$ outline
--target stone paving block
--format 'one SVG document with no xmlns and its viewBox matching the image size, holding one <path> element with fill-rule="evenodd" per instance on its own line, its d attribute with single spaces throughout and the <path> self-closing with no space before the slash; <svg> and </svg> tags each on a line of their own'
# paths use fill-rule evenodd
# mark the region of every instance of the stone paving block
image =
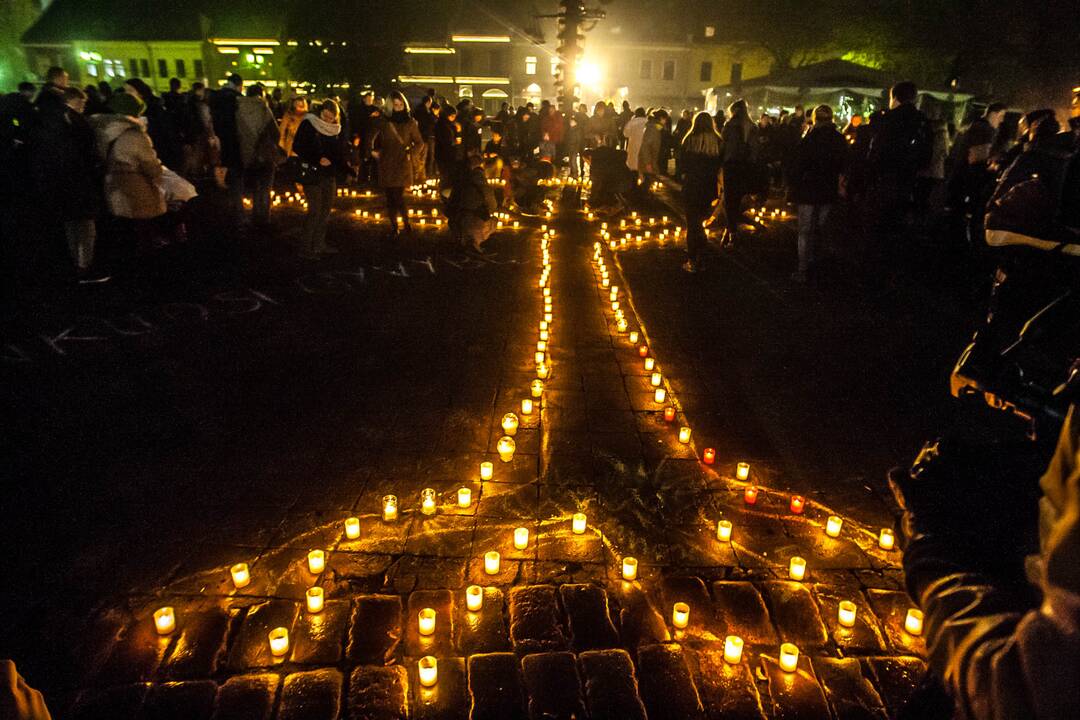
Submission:
<svg viewBox="0 0 1080 720">
<path fill-rule="evenodd" d="M 589 715 L 592 720 L 645 720 L 645 710 L 640 698 L 633 663 L 624 649 L 585 651 L 578 656 L 584 687 L 584 692 Z"/>
<path fill-rule="evenodd" d="M 444 515 L 427 516 L 417 514 L 405 545 L 405 554 L 441 557 L 467 557 L 470 553 L 475 519 L 470 516 Z"/>
<path fill-rule="evenodd" d="M 476 653 L 495 653 L 511 649 L 504 614 L 504 596 L 500 589 L 488 586 L 484 591 L 484 599 L 482 609 L 475 613 L 468 610 L 463 598 L 454 604 L 456 615 L 454 626 L 455 644 L 461 654 L 465 656 L 470 656 Z"/>
<path fill-rule="evenodd" d="M 499 653 L 474 654 L 468 658 L 468 677 L 471 705 L 470 720 L 523 720 L 526 716 L 519 660 L 513 653 Z"/>
<path fill-rule="evenodd" d="M 330 668 L 314 670 L 290 674 L 284 678 L 280 705 L 277 716 L 278 720 L 336 720 L 340 712 L 342 689 L 342 674 L 338 670 Z"/>
<path fill-rule="evenodd" d="M 760 658 L 761 669 L 767 679 L 772 709 L 772 717 L 778 720 L 820 720 L 831 718 L 828 704 L 812 668 L 809 657 L 801 653 L 796 671 L 790 673 L 781 670 L 774 655 L 762 654 Z"/>
<path fill-rule="evenodd" d="M 188 614 L 180 608 L 178 621 L 179 635 L 173 649 L 161 668 L 161 675 L 166 678 L 178 680 L 210 677 L 215 674 L 219 661 L 225 650 L 225 642 L 231 618 L 223 609 L 219 608 Z"/>
<path fill-rule="evenodd" d="M 912 696 L 926 672 L 926 663 L 919 657 L 878 657 L 867 659 L 873 673 L 877 690 L 887 707 L 894 710 L 903 707 Z"/>
<path fill-rule="evenodd" d="M 139 720 L 209 720 L 213 711 L 217 687 L 215 682 L 208 680 L 172 682 L 152 686 L 147 693 L 140 711 Z"/>
<path fill-rule="evenodd" d="M 328 564 L 328 575 L 339 581 L 344 581 L 353 587 L 365 591 L 375 591 L 384 587 L 388 571 L 393 567 L 394 558 L 386 554 L 378 554 L 343 552 L 339 550 L 330 557 Z"/>
<path fill-rule="evenodd" d="M 240 675 L 228 679 L 218 690 L 215 713 L 212 720 L 269 720 L 273 711 L 281 676 L 271 673 Z"/>
<path fill-rule="evenodd" d="M 750 652 L 744 652 L 744 660 L 737 665 L 731 665 L 724 661 L 721 646 L 684 649 L 707 717 L 737 720 L 761 720 L 765 717 L 760 698 L 751 670 Z"/>
<path fill-rule="evenodd" d="M 754 585 L 746 581 L 719 581 L 712 584 L 712 590 L 714 598 L 714 614 L 716 621 L 717 636 L 739 635 L 748 646 L 773 646 L 777 644 L 778 638 L 762 596 Z"/>
<path fill-rule="evenodd" d="M 291 639 L 298 612 L 298 603 L 285 600 L 271 600 L 251 607 L 243 620 L 229 656 L 228 667 L 233 672 L 239 672 L 249 668 L 266 667 L 281 663 L 283 659 L 274 657 L 270 651 L 268 633 L 278 627 L 288 628 Z"/>
<path fill-rule="evenodd" d="M 539 486 L 534 482 L 523 483 L 484 482 L 477 506 L 477 517 L 482 517 L 535 519 L 537 515 L 539 492 Z"/>
<path fill-rule="evenodd" d="M 455 615 L 454 598 L 450 590 L 427 590 L 410 593 L 407 605 L 408 610 L 404 619 L 404 651 L 406 655 L 418 657 L 426 655 L 441 657 L 453 654 L 453 642 Z M 420 635 L 419 631 L 418 616 L 420 611 L 426 608 L 434 609 L 436 613 L 435 632 L 429 636 Z"/>
<path fill-rule="evenodd" d="M 502 518 L 498 519 L 483 517 L 477 521 L 473 544 L 478 554 L 491 550 L 497 550 L 504 560 L 534 560 L 536 555 L 539 525 L 533 517 L 515 518 Z M 514 532 L 519 527 L 525 527 L 529 532 L 529 541 L 524 549 L 516 549 L 514 542 Z"/>
<path fill-rule="evenodd" d="M 522 576 L 525 581 L 531 584 L 549 584 L 554 585 L 590 583 L 600 585 L 606 584 L 609 574 L 606 564 L 598 563 L 583 563 L 556 561 L 536 561 L 523 563 L 522 570 Z"/>
<path fill-rule="evenodd" d="M 870 568 L 873 563 L 872 558 L 851 538 L 846 526 L 839 538 L 832 538 L 824 533 L 825 517 L 818 522 L 813 518 L 804 517 L 799 519 L 783 520 L 784 529 L 800 548 L 799 554 L 808 559 L 813 565 L 808 568 L 808 572 L 818 569 L 861 569 Z M 791 557 L 781 558 L 783 562 L 789 561 Z"/>
<path fill-rule="evenodd" d="M 817 676 L 825 690 L 827 698 L 831 705 L 838 720 L 886 720 L 886 715 L 881 698 L 870 682 L 863 674 L 861 661 L 853 658 L 838 659 L 834 658 L 814 657 L 811 661 Z"/>
<path fill-rule="evenodd" d="M 378 667 L 360 666 L 353 670 L 349 679 L 347 699 L 348 716 L 349 720 L 406 720 L 409 711 L 408 696 L 408 675 L 406 669 L 401 666 Z"/>
<path fill-rule="evenodd" d="M 879 622 L 862 593 L 839 590 L 833 585 L 819 583 L 814 585 L 814 594 L 821 608 L 821 614 L 831 637 L 837 646 L 845 650 L 862 654 L 879 653 L 886 650 L 886 644 L 879 628 Z M 856 606 L 855 627 L 849 628 L 840 625 L 838 618 L 839 603 L 846 600 L 854 602 Z"/>
<path fill-rule="evenodd" d="M 612 623 L 609 610 L 607 593 L 598 586 L 586 584 L 566 584 L 558 587 L 566 613 L 573 647 L 576 652 L 592 649 L 616 647 L 618 643 L 618 635 Z"/>
<path fill-rule="evenodd" d="M 415 590 L 445 588 L 464 588 L 468 558 L 436 558 L 403 556 L 395 565 L 391 582 L 396 592 L 407 593 Z"/>
<path fill-rule="evenodd" d="M 510 637 L 516 652 L 520 655 L 538 652 L 548 652 L 568 649 L 569 643 L 561 623 L 557 592 L 554 586 L 546 585 L 534 585 L 511 588 L 509 596 Z"/>
<path fill-rule="evenodd" d="M 713 625 L 712 603 L 704 583 L 701 579 L 695 576 L 678 575 L 664 577 L 661 583 L 661 605 L 659 609 L 667 623 L 671 624 L 674 604 L 680 602 L 686 603 L 690 606 L 689 624 L 685 630 L 677 630 L 671 625 L 671 630 L 677 639 L 690 638 L 709 640 L 717 640 Z"/>
<path fill-rule="evenodd" d="M 355 552 L 362 552 L 370 554 L 397 554 L 403 551 L 411 523 L 411 513 L 406 511 L 411 499 L 400 496 L 398 497 L 400 512 L 398 520 L 386 522 L 382 520 L 382 504 L 381 496 L 371 498 L 372 508 L 362 508 L 360 512 L 373 513 L 359 516 L 360 524 L 360 537 L 355 540 L 342 540 L 337 547 L 338 551 Z M 328 564 L 333 567 L 333 556 Z"/>
<path fill-rule="evenodd" d="M 666 642 L 672 639 L 665 620 L 653 603 L 650 598 L 641 588 L 638 582 L 631 583 L 623 581 L 619 586 L 613 588 L 614 596 L 619 606 L 618 616 L 624 646 L 635 652 L 638 646 Z"/>
<path fill-rule="evenodd" d="M 640 694 L 650 720 L 701 720 L 704 716 L 704 709 L 695 684 L 681 647 L 675 644 L 658 644 L 640 647 L 638 653 L 638 673 Z"/>
<path fill-rule="evenodd" d="M 308 613 L 305 606 L 302 610 L 292 634 L 291 642 L 293 649 L 291 658 L 293 663 L 312 665 L 331 665 L 341 661 L 346 630 L 351 614 L 350 602 L 345 599 L 325 601 L 324 608 L 321 613 Z"/>
<path fill-rule="evenodd" d="M 896 651 L 926 657 L 925 640 L 920 636 L 913 636 L 904 629 L 907 611 L 915 606 L 906 593 L 907 592 L 870 589 L 867 593 L 872 608 L 880 620 L 890 644 Z"/>
<path fill-rule="evenodd" d="M 79 699 L 71 714 L 72 720 L 116 720 L 120 718 L 136 718 L 149 687 L 145 682 L 114 687 L 101 691 L 90 693 Z"/>
<path fill-rule="evenodd" d="M 526 561 L 501 558 L 499 572 L 493 575 L 487 574 L 485 567 L 484 553 L 495 548 L 482 548 L 478 546 L 474 548 L 479 555 L 470 559 L 467 569 L 466 578 L 466 584 L 509 586 L 522 582 L 524 578 L 523 571 Z"/>
<path fill-rule="evenodd" d="M 412 694 L 410 705 L 410 719 L 415 720 L 467 720 L 470 706 L 464 658 L 437 656 L 437 684 L 431 688 L 426 688 L 420 685 L 418 671 L 418 657 L 409 658 L 406 665 L 409 677 L 409 683 Z"/>
<path fill-rule="evenodd" d="M 794 643 L 803 651 L 824 647 L 828 640 L 828 635 L 817 606 L 808 588 L 802 583 L 791 581 L 770 581 L 762 584 L 763 594 L 779 633 L 782 641 Z"/>
<path fill-rule="evenodd" d="M 522 670 L 528 701 L 528 715 L 531 720 L 545 720 L 557 718 L 569 720 L 585 716 L 574 656 L 568 652 L 542 652 L 524 657 L 522 661 Z"/>
<path fill-rule="evenodd" d="M 159 664 L 173 642 L 173 636 L 163 637 L 157 634 L 152 617 L 148 616 L 132 620 L 114 644 L 106 659 L 99 668 L 96 674 L 99 685 L 121 685 L 151 679 L 155 674 Z"/>
<path fill-rule="evenodd" d="M 401 598 L 397 596 L 377 595 L 362 595 L 357 598 L 352 617 L 348 650 L 348 657 L 359 664 L 384 665 L 392 661 L 402 634 L 402 611 Z"/>
<path fill-rule="evenodd" d="M 597 528 L 593 523 L 601 523 L 600 518 L 593 512 L 586 511 L 590 523 L 583 534 L 574 534 L 571 529 L 571 513 L 562 518 L 545 520 L 540 524 L 537 552 L 537 559 L 541 561 L 555 561 L 580 563 L 582 564 L 604 562 L 603 544 Z"/>
</svg>

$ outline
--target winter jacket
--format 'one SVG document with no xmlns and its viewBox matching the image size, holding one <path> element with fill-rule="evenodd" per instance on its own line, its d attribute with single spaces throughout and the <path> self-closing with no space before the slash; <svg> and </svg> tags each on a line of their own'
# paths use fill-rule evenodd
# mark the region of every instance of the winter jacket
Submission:
<svg viewBox="0 0 1080 720">
<path fill-rule="evenodd" d="M 931 160 L 933 149 L 932 131 L 926 116 L 912 104 L 904 104 L 886 112 L 877 125 L 870 149 L 870 161 L 877 178 L 887 178 L 902 185 L 912 183 L 918 172 L 927 166 Z"/>
<path fill-rule="evenodd" d="M 590 119 L 586 127 L 586 140 L 593 147 L 597 147 L 601 145 L 616 145 L 616 127 L 615 116 L 611 114 L 606 113 L 602 116 L 594 114 Z"/>
<path fill-rule="evenodd" d="M 64 115 L 49 114 L 33 129 L 32 138 L 31 162 L 33 167 L 35 191 L 42 197 L 47 198 L 62 220 L 81 220 L 95 217 L 100 207 L 101 183 L 98 166 L 94 131 L 84 116 L 69 107 Z"/>
<path fill-rule="evenodd" d="M 441 172 L 446 173 L 458 162 L 463 159 L 463 152 L 460 134 L 455 122 L 440 116 L 435 129 L 435 158 Z"/>
<path fill-rule="evenodd" d="M 111 214 L 117 217 L 137 219 L 147 219 L 157 217 L 166 212 L 166 206 L 161 187 L 162 167 L 149 136 L 139 121 L 127 116 L 111 114 L 102 114 L 90 118 L 90 122 L 95 131 L 98 156 L 104 167 L 104 190 L 106 204 Z"/>
<path fill-rule="evenodd" d="M 655 174 L 660 172 L 661 166 L 661 158 L 664 146 L 664 127 L 660 122 L 649 121 L 645 126 L 638 155 L 638 170 L 643 173 Z"/>
<path fill-rule="evenodd" d="M 278 157 L 277 144 L 279 134 L 277 123 L 271 110 L 262 97 L 241 97 L 237 99 L 236 120 L 240 155 L 243 166 L 247 168 L 265 168 L 273 166 Z"/>
<path fill-rule="evenodd" d="M 789 177 L 791 192 L 791 201 L 797 204 L 816 205 L 829 205 L 835 203 L 839 196 L 839 179 L 847 164 L 848 144 L 842 135 L 832 123 L 814 125 L 798 144 L 794 152 Z"/>
<path fill-rule="evenodd" d="M 547 113 L 542 115 L 540 119 L 541 131 L 542 134 L 547 134 L 550 141 L 557 145 L 562 143 L 564 135 L 564 121 L 562 113 L 551 108 Z"/>
<path fill-rule="evenodd" d="M 626 147 L 627 157 L 627 167 L 635 172 L 639 170 L 639 160 L 642 141 L 647 123 L 646 117 L 635 117 L 627 122 L 623 130 L 623 134 L 627 141 Z"/>
<path fill-rule="evenodd" d="M 378 176 L 379 186 L 385 188 L 401 188 L 413 185 L 416 177 L 414 171 L 413 148 L 423 144 L 416 121 L 407 115 L 398 123 L 394 119 L 382 117 L 376 122 L 370 142 L 369 149 L 379 151 L 378 164 Z"/>
<path fill-rule="evenodd" d="M 174 124 L 173 118 L 166 109 L 161 99 L 155 95 L 144 99 L 146 106 L 145 115 L 147 122 L 147 131 L 161 162 L 170 168 L 178 168 L 182 166 L 183 153 L 178 131 Z"/>
<path fill-rule="evenodd" d="M 710 132 L 703 139 L 702 134 L 689 136 L 681 146 L 680 168 L 683 176 L 683 194 L 687 201 L 695 204 L 706 205 L 718 196 L 718 177 L 721 165 L 720 156 L 720 139 Z"/>
<path fill-rule="evenodd" d="M 307 179 L 331 179 L 347 171 L 346 152 L 344 140 L 340 131 L 335 135 L 328 135 L 316 129 L 313 115 L 309 113 L 301 123 L 293 141 L 292 149 L 302 163 L 315 171 Z M 323 157 L 330 161 L 330 165 L 323 167 L 320 162 Z"/>
<path fill-rule="evenodd" d="M 242 163 L 237 132 L 237 108 L 240 95 L 233 87 L 227 86 L 212 94 L 209 101 L 215 134 L 219 138 L 221 146 L 221 163 L 227 167 L 240 167 Z"/>
</svg>

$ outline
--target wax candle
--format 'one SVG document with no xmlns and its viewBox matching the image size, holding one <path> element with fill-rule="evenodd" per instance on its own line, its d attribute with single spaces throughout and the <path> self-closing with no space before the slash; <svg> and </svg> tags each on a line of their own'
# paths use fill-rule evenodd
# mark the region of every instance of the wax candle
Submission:
<svg viewBox="0 0 1080 720">
<path fill-rule="evenodd" d="M 649 350 L 647 345 L 641 345 L 638 350 L 639 356 L 643 358 L 649 356 Z"/>
<path fill-rule="evenodd" d="M 521 401 L 521 411 L 522 415 L 527 416 L 532 414 L 533 410 L 533 400 L 526 398 Z"/>
<path fill-rule="evenodd" d="M 309 572 L 316 575 L 322 573 L 325 568 L 325 555 L 324 551 L 316 549 L 309 552 L 307 556 L 307 563 Z"/>
<path fill-rule="evenodd" d="M 173 632 L 176 626 L 176 620 L 174 608 L 170 606 L 165 606 L 156 610 L 153 614 L 156 632 L 160 635 L 167 635 Z"/>
<path fill-rule="evenodd" d="M 655 366 L 655 359 L 651 357 L 644 358 L 643 364 L 645 371 L 650 372 L 654 370 Z"/>
<path fill-rule="evenodd" d="M 245 563 L 238 563 L 233 565 L 230 569 L 231 576 L 236 589 L 240 589 L 246 586 L 250 583 L 250 574 L 248 565 Z"/>
<path fill-rule="evenodd" d="M 550 372 L 550 368 L 547 364 L 536 365 L 537 378 L 541 380 L 545 379 L 549 376 Z"/>
<path fill-rule="evenodd" d="M 324 608 L 324 590 L 320 587 L 311 587 L 306 592 L 306 605 L 309 613 L 320 613 Z"/>
<path fill-rule="evenodd" d="M 727 520 L 719 520 L 717 527 L 717 536 L 720 541 L 726 542 L 730 542 L 732 536 L 733 524 Z"/>
<path fill-rule="evenodd" d="M 623 558 L 622 567 L 622 578 L 628 581 L 632 581 L 637 578 L 638 568 L 638 559 L 628 556 Z"/>
<path fill-rule="evenodd" d="M 737 479 L 741 481 L 745 481 L 749 478 L 750 472 L 750 464 L 745 462 L 739 462 L 737 465 L 737 470 L 736 475 Z"/>
<path fill-rule="evenodd" d="M 612 311 L 616 311 L 620 309 L 621 305 L 619 301 L 615 300 L 610 302 L 611 309 Z"/>
<path fill-rule="evenodd" d="M 744 642 L 741 637 L 734 635 L 730 635 L 725 638 L 724 659 L 728 664 L 739 664 L 742 657 Z"/>
<path fill-rule="evenodd" d="M 527 548 L 529 541 L 529 530 L 525 527 L 517 527 L 514 532 L 514 547 L 519 550 L 523 550 Z"/>
<path fill-rule="evenodd" d="M 620 319 L 617 323 L 617 330 L 621 333 L 626 332 L 628 325 L 627 321 L 624 319 Z"/>
<path fill-rule="evenodd" d="M 434 656 L 424 656 L 418 662 L 418 675 L 420 683 L 423 687 L 432 687 L 436 684 L 438 679 L 437 660 Z"/>
<path fill-rule="evenodd" d="M 541 380 L 537 379 L 532 382 L 530 387 L 531 389 L 531 394 L 534 399 L 538 399 L 542 396 L 544 388 L 544 384 Z"/>
<path fill-rule="evenodd" d="M 345 534 L 348 539 L 357 539 L 360 535 L 360 522 L 358 517 L 350 517 L 345 520 Z"/>
<path fill-rule="evenodd" d="M 436 491 L 432 488 L 424 488 L 421 493 L 421 510 L 424 515 L 434 515 L 436 512 Z"/>
<path fill-rule="evenodd" d="M 674 421 L 676 418 L 676 408 L 672 406 L 664 408 L 664 420 L 669 423 Z"/>
<path fill-rule="evenodd" d="M 583 513 L 574 513 L 572 517 L 572 532 L 575 534 L 582 534 L 585 532 L 587 524 L 587 516 Z"/>
<path fill-rule="evenodd" d="M 432 608 L 422 608 L 418 614 L 418 631 L 420 635 L 429 636 L 433 634 L 435 630 L 436 620 L 436 611 Z"/>
<path fill-rule="evenodd" d="M 922 634 L 924 618 L 923 612 L 915 608 L 910 608 L 907 612 L 904 623 L 904 627 L 907 632 L 912 635 L 917 636 Z"/>
<path fill-rule="evenodd" d="M 457 493 L 458 508 L 467 508 L 471 506 L 471 489 L 467 487 L 460 487 Z"/>
<path fill-rule="evenodd" d="M 857 607 L 854 602 L 848 600 L 844 600 L 839 603 L 838 610 L 838 621 L 841 626 L 848 628 L 854 627 L 855 623 L 857 611 Z"/>
<path fill-rule="evenodd" d="M 633 344 L 638 343 L 639 335 L 638 331 L 631 331 L 629 335 L 629 342 Z"/>
<path fill-rule="evenodd" d="M 790 509 L 793 514 L 802 514 L 805 504 L 805 499 L 799 495 L 795 495 L 791 497 L 790 505 Z"/>
<path fill-rule="evenodd" d="M 837 538 L 841 533 L 843 522 L 843 518 L 833 515 L 828 517 L 825 531 L 827 536 Z"/>
<path fill-rule="evenodd" d="M 789 578 L 796 581 L 801 581 L 804 579 L 806 571 L 806 561 L 803 557 L 795 556 L 791 558 L 789 565 Z"/>
<path fill-rule="evenodd" d="M 277 627 L 269 632 L 268 637 L 270 647 L 272 655 L 276 657 L 280 657 L 286 654 L 289 648 L 289 640 L 288 629 L 284 627 Z"/>
<path fill-rule="evenodd" d="M 549 331 L 545 330 L 541 330 L 539 334 L 541 341 L 548 341 L 550 337 Z"/>
<path fill-rule="evenodd" d="M 501 561 L 500 554 L 496 551 L 489 551 L 484 555 L 485 572 L 489 575 L 495 575 L 500 571 Z"/>
<path fill-rule="evenodd" d="M 606 288 L 609 284 L 610 280 L 606 277 L 605 276 L 602 280 L 601 285 Z"/>
<path fill-rule="evenodd" d="M 484 593 L 482 587 L 477 585 L 469 585 L 466 590 L 466 601 L 467 609 L 472 612 L 477 612 L 482 609 Z"/>
<path fill-rule="evenodd" d="M 546 352 L 547 348 L 547 342 L 541 339 L 537 343 L 537 352 Z"/>
<path fill-rule="evenodd" d="M 659 404 L 664 403 L 667 396 L 666 389 L 662 387 L 656 387 L 654 394 L 654 401 Z"/>
<path fill-rule="evenodd" d="M 507 413 L 502 417 L 501 425 L 505 434 L 509 436 L 515 436 L 519 426 L 519 418 L 513 413 Z"/>
<path fill-rule="evenodd" d="M 398 516 L 398 498 L 394 495 L 386 495 L 382 497 L 383 509 L 383 520 L 388 522 L 396 520 Z"/>
<path fill-rule="evenodd" d="M 878 543 L 880 548 L 884 550 L 892 550 L 895 545 L 895 538 L 893 530 L 886 528 L 880 530 Z"/>
<path fill-rule="evenodd" d="M 483 480 L 491 480 L 493 477 L 493 463 L 484 461 L 480 465 L 480 478 Z"/>
<path fill-rule="evenodd" d="M 787 672 L 793 672 L 797 669 L 799 656 L 799 650 L 796 645 L 789 643 L 783 643 L 780 648 L 779 663 L 781 669 Z"/>
<path fill-rule="evenodd" d="M 497 451 L 501 459 L 504 463 L 512 461 L 516 448 L 516 444 L 512 437 L 504 436 L 497 442 Z"/>
<path fill-rule="evenodd" d="M 684 426 L 680 428 L 678 438 L 680 443 L 684 444 L 688 444 L 691 438 L 692 430 L 689 426 Z"/>
<path fill-rule="evenodd" d="M 662 376 L 660 372 L 653 372 L 650 379 L 650 382 L 653 387 L 659 387 L 662 382 Z"/>
<path fill-rule="evenodd" d="M 712 465 L 715 463 L 716 453 L 715 448 L 704 448 L 702 459 L 704 463 L 708 465 Z"/>
<path fill-rule="evenodd" d="M 676 602 L 673 607 L 672 623 L 675 628 L 681 629 L 685 629 L 688 624 L 690 609 L 688 604 L 684 602 Z"/>
<path fill-rule="evenodd" d="M 752 485 L 745 487 L 744 494 L 744 502 L 749 505 L 755 505 L 758 497 L 758 488 Z"/>
</svg>

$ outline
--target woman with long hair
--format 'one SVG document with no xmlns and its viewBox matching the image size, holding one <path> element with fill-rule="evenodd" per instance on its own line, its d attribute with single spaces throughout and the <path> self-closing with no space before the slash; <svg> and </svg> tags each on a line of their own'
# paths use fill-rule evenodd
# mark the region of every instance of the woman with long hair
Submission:
<svg viewBox="0 0 1080 720">
<path fill-rule="evenodd" d="M 319 255 L 337 253 L 336 249 L 326 244 L 326 228 L 336 191 L 337 176 L 347 171 L 347 160 L 341 130 L 341 110 L 334 100 L 326 100 L 306 115 L 297 130 L 291 147 L 300 160 L 300 181 L 303 186 L 308 205 L 303 227 L 300 256 L 305 259 L 318 259 Z"/>
<path fill-rule="evenodd" d="M 742 215 L 742 202 L 744 197 L 753 191 L 757 144 L 756 139 L 757 129 L 749 114 L 745 100 L 738 99 L 729 106 L 729 119 L 725 122 L 721 136 L 723 142 L 721 156 L 722 161 L 724 206 L 727 226 L 725 244 L 733 244 Z"/>
<path fill-rule="evenodd" d="M 391 235 L 396 236 L 398 232 L 397 221 L 399 217 L 404 231 L 411 232 L 404 197 L 405 188 L 415 184 L 417 176 L 414 164 L 414 155 L 424 143 L 415 119 L 410 115 L 408 102 L 401 92 L 395 91 L 390 94 L 389 116 L 377 118 L 370 140 L 370 154 L 377 162 L 379 184 L 385 191 L 388 215 L 391 226 Z"/>
<path fill-rule="evenodd" d="M 705 112 L 699 112 L 693 119 L 690 129 L 682 139 L 680 147 L 680 167 L 682 174 L 682 196 L 687 226 L 687 260 L 683 267 L 686 272 L 695 272 L 701 268 L 701 255 L 707 244 L 704 225 L 710 214 L 711 206 L 717 197 L 717 179 L 721 165 L 721 138 L 715 127 L 712 116 Z"/>
<path fill-rule="evenodd" d="M 288 157 L 294 156 L 293 145 L 299 127 L 308 113 L 308 104 L 306 98 L 299 96 L 294 96 L 288 101 L 286 111 L 283 115 L 279 127 L 279 144 Z"/>
</svg>

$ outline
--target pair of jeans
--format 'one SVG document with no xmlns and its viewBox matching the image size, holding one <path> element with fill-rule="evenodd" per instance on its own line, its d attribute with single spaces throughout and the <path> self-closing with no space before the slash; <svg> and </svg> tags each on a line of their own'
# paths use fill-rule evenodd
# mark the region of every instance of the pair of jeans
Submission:
<svg viewBox="0 0 1080 720">
<path fill-rule="evenodd" d="M 252 183 L 253 205 L 252 221 L 255 225 L 269 225 L 271 212 L 271 192 L 273 185 L 275 173 L 275 169 L 272 165 L 267 167 L 257 168 L 250 171 L 250 178 Z"/>
<path fill-rule="evenodd" d="M 816 260 L 816 249 L 822 235 L 824 226 L 827 221 L 832 206 L 827 204 L 821 205 L 799 204 L 797 209 L 798 217 L 798 272 L 804 276 L 814 267 Z"/>
<path fill-rule="evenodd" d="M 302 238 L 300 254 L 309 256 L 316 255 L 326 250 L 327 246 L 325 241 L 327 224 L 336 192 L 336 179 L 332 176 L 320 178 L 316 184 L 304 184 L 304 191 L 309 206 L 303 223 Z"/>
<path fill-rule="evenodd" d="M 97 234 L 95 221 L 90 219 L 64 221 L 64 229 L 70 255 L 78 270 L 83 271 L 89 269 L 93 262 Z"/>
</svg>

